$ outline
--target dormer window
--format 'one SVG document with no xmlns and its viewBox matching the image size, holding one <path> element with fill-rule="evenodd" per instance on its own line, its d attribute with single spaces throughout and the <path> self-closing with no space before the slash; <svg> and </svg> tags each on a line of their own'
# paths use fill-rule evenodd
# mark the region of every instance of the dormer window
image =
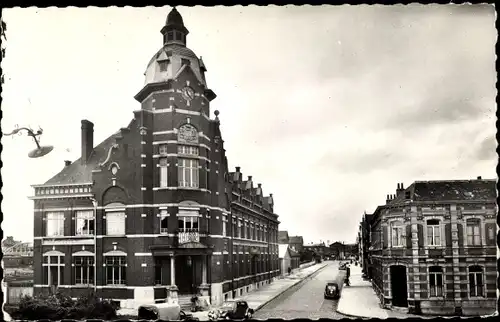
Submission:
<svg viewBox="0 0 500 322">
<path fill-rule="evenodd" d="M 186 59 L 182 58 L 184 59 L 181 59 L 182 65 L 188 65 L 189 67 L 190 63 L 190 60 Z"/>
<path fill-rule="evenodd" d="M 158 61 L 159 66 L 160 70 L 160 72 L 166 72 L 168 70 L 169 60 L 161 60 L 163 61 Z"/>
</svg>

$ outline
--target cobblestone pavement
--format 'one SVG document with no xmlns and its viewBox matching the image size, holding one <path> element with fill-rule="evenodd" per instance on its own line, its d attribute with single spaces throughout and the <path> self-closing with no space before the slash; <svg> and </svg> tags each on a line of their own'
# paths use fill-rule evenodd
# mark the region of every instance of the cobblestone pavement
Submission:
<svg viewBox="0 0 500 322">
<path fill-rule="evenodd" d="M 332 300 L 324 299 L 324 289 L 327 281 L 332 280 L 336 275 L 338 271 L 338 262 L 332 262 L 325 268 L 303 281 L 299 286 L 293 287 L 263 307 L 254 314 L 253 319 L 260 319 L 277 318 L 288 319 L 303 318 L 314 319 L 325 318 L 338 319 L 346 317 L 336 312 L 337 300 Z"/>
</svg>

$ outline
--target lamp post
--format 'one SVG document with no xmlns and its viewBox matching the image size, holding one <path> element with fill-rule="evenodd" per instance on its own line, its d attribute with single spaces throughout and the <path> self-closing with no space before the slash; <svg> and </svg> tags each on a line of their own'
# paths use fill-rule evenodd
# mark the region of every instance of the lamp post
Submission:
<svg viewBox="0 0 500 322">
<path fill-rule="evenodd" d="M 32 129 L 25 127 L 20 127 L 22 128 L 17 128 L 12 131 L 13 132 L 7 133 L 1 133 L 5 136 L 9 136 L 17 134 L 21 134 L 20 132 L 24 130 L 27 131 L 29 137 L 30 135 L 34 140 L 37 146 L 37 148 L 29 152 L 28 155 L 31 158 L 36 158 L 41 157 L 49 153 L 53 150 L 53 146 L 40 146 L 37 136 L 39 136 L 43 133 L 42 129 L 40 129 L 36 132 L 35 133 Z"/>
</svg>

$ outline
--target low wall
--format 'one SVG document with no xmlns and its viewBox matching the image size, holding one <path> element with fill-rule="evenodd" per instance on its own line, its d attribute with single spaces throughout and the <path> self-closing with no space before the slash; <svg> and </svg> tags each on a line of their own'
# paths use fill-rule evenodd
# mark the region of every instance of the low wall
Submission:
<svg viewBox="0 0 500 322">
<path fill-rule="evenodd" d="M 33 296 L 33 287 L 31 286 L 7 286 L 6 299 L 6 304 L 18 304 L 23 296 Z"/>
<path fill-rule="evenodd" d="M 317 263 L 314 261 L 310 261 L 312 262 L 305 263 L 300 265 L 299 268 L 302 269 L 309 267 Z"/>
</svg>

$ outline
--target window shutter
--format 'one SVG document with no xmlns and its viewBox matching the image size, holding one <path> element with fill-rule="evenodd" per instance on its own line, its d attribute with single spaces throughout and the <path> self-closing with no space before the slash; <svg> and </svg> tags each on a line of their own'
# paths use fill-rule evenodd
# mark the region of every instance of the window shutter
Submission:
<svg viewBox="0 0 500 322">
<path fill-rule="evenodd" d="M 423 247 L 424 246 L 424 242 L 423 225 L 421 224 L 419 224 L 417 225 L 418 229 L 418 244 L 419 248 Z"/>
<path fill-rule="evenodd" d="M 463 225 L 461 224 L 457 224 L 458 232 L 458 242 L 460 247 L 462 247 L 464 243 L 463 238 Z"/>
<path fill-rule="evenodd" d="M 406 245 L 407 249 L 411 249 L 412 247 L 412 237 L 411 228 L 411 224 L 406 226 Z"/>
<path fill-rule="evenodd" d="M 383 249 L 389 248 L 388 247 L 388 240 L 389 236 L 388 231 L 389 227 L 385 226 L 386 227 L 382 227 L 383 231 L 383 237 L 382 235 L 383 241 Z"/>
<path fill-rule="evenodd" d="M 445 241 L 446 245 L 444 246 L 452 246 L 452 240 L 451 225 L 452 224 L 448 223 L 446 224 L 445 225 Z"/>
</svg>

